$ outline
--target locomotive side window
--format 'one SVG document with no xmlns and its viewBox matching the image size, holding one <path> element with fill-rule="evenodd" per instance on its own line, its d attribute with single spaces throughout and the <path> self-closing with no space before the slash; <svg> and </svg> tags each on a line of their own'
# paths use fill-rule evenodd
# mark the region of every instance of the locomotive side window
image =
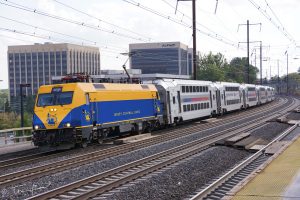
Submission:
<svg viewBox="0 0 300 200">
<path fill-rule="evenodd" d="M 89 93 L 85 94 L 86 100 L 86 105 L 89 105 L 89 101 L 90 103 L 89 98 L 89 94 L 87 94 Z"/>
</svg>

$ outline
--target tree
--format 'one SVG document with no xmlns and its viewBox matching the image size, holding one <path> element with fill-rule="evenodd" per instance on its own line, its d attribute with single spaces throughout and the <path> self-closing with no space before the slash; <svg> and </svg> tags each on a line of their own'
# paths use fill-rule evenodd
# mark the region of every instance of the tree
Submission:
<svg viewBox="0 0 300 200">
<path fill-rule="evenodd" d="M 225 76 L 226 80 L 241 83 L 246 83 L 247 79 L 247 74 L 245 66 L 247 66 L 247 58 L 243 58 L 238 57 L 234 58 L 233 58 L 230 63 L 225 70 Z M 256 74 L 260 71 L 254 66 L 250 65 L 249 70 L 250 73 L 249 78 L 250 79 L 249 82 L 253 84 L 255 83 L 256 79 Z"/>
<path fill-rule="evenodd" d="M 222 54 L 221 53 L 215 54 L 215 55 L 210 52 L 208 55 L 204 55 L 204 56 L 200 58 L 198 67 L 197 78 L 199 80 L 218 81 L 223 81 L 225 80 L 224 71 L 225 66 L 228 64 L 226 60 Z"/>
</svg>

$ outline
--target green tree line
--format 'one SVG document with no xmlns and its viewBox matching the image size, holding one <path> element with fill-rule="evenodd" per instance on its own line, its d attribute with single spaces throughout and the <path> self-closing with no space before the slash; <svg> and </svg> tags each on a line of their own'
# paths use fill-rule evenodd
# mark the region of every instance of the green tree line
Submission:
<svg viewBox="0 0 300 200">
<path fill-rule="evenodd" d="M 15 101 L 15 105 L 11 105 L 8 100 L 9 94 L 7 89 L 3 89 L 5 90 L 0 90 L 0 130 L 3 129 L 15 128 L 20 127 L 21 123 L 20 118 L 20 97 L 18 97 Z M 34 102 L 34 96 L 27 96 L 29 97 L 24 97 L 24 125 L 25 127 L 33 125 L 32 124 L 32 117 Z"/>
<path fill-rule="evenodd" d="M 246 70 L 247 62 L 247 58 L 241 58 L 237 57 L 228 62 L 225 58 L 221 53 L 213 54 L 211 52 L 207 55 L 204 55 L 200 57 L 198 65 L 197 78 L 198 80 L 217 81 L 222 81 L 242 83 L 246 82 L 247 78 L 246 77 L 247 73 Z M 256 74 L 260 71 L 254 66 L 250 65 L 250 70 L 249 77 L 250 83 L 256 83 Z"/>
</svg>

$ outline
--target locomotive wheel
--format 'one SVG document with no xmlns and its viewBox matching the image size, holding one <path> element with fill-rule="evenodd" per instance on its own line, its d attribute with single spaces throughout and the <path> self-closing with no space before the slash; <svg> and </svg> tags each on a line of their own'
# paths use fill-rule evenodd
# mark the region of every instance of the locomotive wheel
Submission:
<svg viewBox="0 0 300 200">
<path fill-rule="evenodd" d="M 97 141 L 98 144 L 103 144 L 103 138 L 98 138 Z"/>
</svg>

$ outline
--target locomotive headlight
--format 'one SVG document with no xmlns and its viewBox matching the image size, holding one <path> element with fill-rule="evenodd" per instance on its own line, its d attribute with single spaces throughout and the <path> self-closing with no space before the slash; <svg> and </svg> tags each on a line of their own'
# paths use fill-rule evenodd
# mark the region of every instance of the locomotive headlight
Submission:
<svg viewBox="0 0 300 200">
<path fill-rule="evenodd" d="M 55 110 L 52 108 L 49 110 L 52 112 Z"/>
<path fill-rule="evenodd" d="M 39 128 L 38 124 L 37 126 L 36 124 L 34 127 L 35 130 L 38 130 Z"/>
<path fill-rule="evenodd" d="M 70 123 L 66 123 L 65 125 L 66 127 L 70 127 L 72 125 Z"/>
</svg>

